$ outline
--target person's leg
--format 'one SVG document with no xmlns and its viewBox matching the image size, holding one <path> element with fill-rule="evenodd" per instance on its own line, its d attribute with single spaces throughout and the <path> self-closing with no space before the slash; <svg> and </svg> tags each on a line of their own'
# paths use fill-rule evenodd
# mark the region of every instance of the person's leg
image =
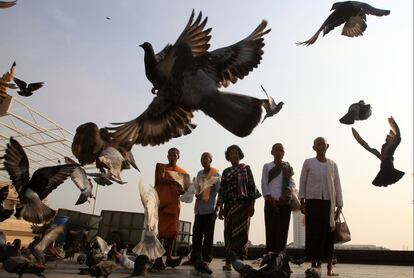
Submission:
<svg viewBox="0 0 414 278">
<path fill-rule="evenodd" d="M 203 222 L 201 218 L 200 220 L 200 215 L 196 215 L 195 218 L 193 228 L 192 247 L 191 258 L 193 261 L 193 255 L 198 252 L 201 252 L 202 239 L 203 235 Z"/>
<path fill-rule="evenodd" d="M 205 219 L 204 232 L 204 239 L 202 248 L 202 252 L 203 260 L 210 263 L 211 262 L 213 258 L 212 254 L 213 246 L 214 231 L 215 225 L 216 216 L 213 212 L 212 214 L 205 215 L 204 221 Z"/>
<path fill-rule="evenodd" d="M 174 237 L 171 237 L 166 239 L 167 243 L 166 250 L 166 254 L 167 260 L 172 259 L 172 253 L 174 241 Z"/>
<path fill-rule="evenodd" d="M 275 239 L 276 237 L 275 232 L 276 234 L 275 227 L 275 222 L 274 216 L 275 214 L 272 207 L 270 203 L 270 201 L 265 201 L 264 213 L 265 217 L 265 225 L 266 245 L 266 252 L 275 251 Z"/>
</svg>

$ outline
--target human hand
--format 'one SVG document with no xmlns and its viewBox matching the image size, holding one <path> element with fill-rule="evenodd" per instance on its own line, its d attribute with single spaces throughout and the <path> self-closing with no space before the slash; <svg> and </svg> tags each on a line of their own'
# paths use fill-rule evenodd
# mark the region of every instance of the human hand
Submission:
<svg viewBox="0 0 414 278">
<path fill-rule="evenodd" d="M 301 203 L 300 208 L 300 210 L 302 214 L 306 215 L 306 211 L 305 204 L 303 203 Z"/>
</svg>

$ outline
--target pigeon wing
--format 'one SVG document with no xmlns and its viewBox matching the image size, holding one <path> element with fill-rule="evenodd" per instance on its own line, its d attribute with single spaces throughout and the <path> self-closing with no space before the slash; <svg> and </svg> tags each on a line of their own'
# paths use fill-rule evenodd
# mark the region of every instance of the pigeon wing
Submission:
<svg viewBox="0 0 414 278">
<path fill-rule="evenodd" d="M 108 245 L 108 244 L 104 239 L 99 236 L 97 236 L 96 235 L 95 240 L 98 244 L 101 251 L 103 253 L 106 255 L 109 252 L 110 248 Z"/>
<path fill-rule="evenodd" d="M 381 16 L 389 15 L 390 14 L 390 10 L 386 10 L 380 9 L 375 8 L 368 4 L 367 3 L 359 2 L 358 5 L 359 8 L 365 13 L 370 15 Z"/>
<path fill-rule="evenodd" d="M 186 191 L 189 187 L 191 182 L 190 183 L 190 178 L 189 174 L 176 172 L 177 171 L 169 171 L 167 170 L 168 173 L 173 180 L 180 184 L 182 188 Z"/>
<path fill-rule="evenodd" d="M 387 119 L 389 123 L 391 128 L 388 135 L 387 134 L 385 142 L 382 146 L 381 151 L 382 158 L 385 159 L 393 156 L 396 149 L 400 143 L 401 142 L 400 131 L 398 126 L 393 117 L 391 117 Z"/>
<path fill-rule="evenodd" d="M 11 2 L 5 1 L 0 1 L 0 8 L 9 8 L 14 6 L 15 4 L 16 6 L 17 1 L 9 1 Z"/>
<path fill-rule="evenodd" d="M 353 128 L 352 127 L 352 132 L 354 137 L 359 144 L 367 150 L 373 154 L 381 160 L 381 155 L 378 150 L 375 149 L 370 147 L 367 142 L 362 139 L 357 131 Z"/>
<path fill-rule="evenodd" d="M 55 241 L 56 241 L 59 236 L 60 235 L 64 233 L 64 227 L 63 225 L 59 225 L 59 226 L 53 228 L 46 232 L 41 240 L 35 247 L 36 250 L 40 252 L 43 252 L 49 245 Z"/>
<path fill-rule="evenodd" d="M 263 36 L 270 32 L 272 29 L 266 29 L 267 25 L 267 21 L 263 20 L 253 32 L 244 39 L 230 46 L 217 49 L 211 52 L 207 52 L 199 57 L 195 57 L 196 63 L 199 67 L 203 69 L 221 86 L 227 87 L 231 83 L 236 83 L 238 79 L 242 79 L 246 76 L 255 68 L 259 65 L 263 54 L 264 40 Z"/>
<path fill-rule="evenodd" d="M 140 144 L 144 146 L 149 145 L 153 146 L 162 144 L 173 138 L 189 134 L 196 126 L 190 122 L 193 116 L 192 111 L 176 105 L 168 101 L 162 96 L 163 92 L 159 90 L 159 95 L 155 97 L 149 106 L 142 114 L 132 121 L 121 123 L 114 123 L 118 127 L 109 127 L 107 128 L 114 131 L 111 135 L 114 142 L 128 149 L 132 147 L 133 144 Z"/>
<path fill-rule="evenodd" d="M 27 83 L 26 82 L 15 77 L 14 76 L 13 80 L 17 86 L 18 86 L 20 90 L 22 90 L 26 89 L 27 85 Z"/>
<path fill-rule="evenodd" d="M 44 167 L 39 169 L 34 172 L 32 178 L 27 186 L 31 188 L 39 195 L 40 201 L 47 197 L 50 193 L 66 180 L 73 172 L 78 165 L 76 164 L 65 164 L 63 165 L 54 166 L 48 167 Z"/>
<path fill-rule="evenodd" d="M 27 185 L 29 181 L 29 162 L 26 154 L 19 142 L 12 137 L 11 136 L 10 141 L 7 145 L 6 152 L 4 159 L 4 165 L 9 175 L 13 185 L 18 193 L 22 192 L 22 191 Z"/>
<path fill-rule="evenodd" d="M 355 37 L 362 36 L 364 31 L 366 30 L 367 26 L 366 21 L 365 23 L 366 18 L 365 14 L 362 15 L 352 16 L 348 19 L 344 25 L 342 32 L 342 35 L 350 37 Z"/>
<path fill-rule="evenodd" d="M 44 84 L 44 82 L 37 82 L 35 83 L 30 83 L 28 86 L 28 90 L 33 91 L 37 90 L 43 86 Z"/>
<path fill-rule="evenodd" d="M 158 214 L 159 200 L 157 192 L 154 187 L 150 186 L 144 186 L 141 182 L 139 185 L 139 190 L 141 201 L 144 207 L 145 211 L 146 221 L 148 230 L 152 232 L 156 235 L 158 235 Z"/>
<path fill-rule="evenodd" d="M 70 176 L 75 185 L 82 191 L 88 188 L 89 187 L 89 183 L 88 178 L 86 174 L 86 172 L 81 166 L 77 166 Z M 66 164 L 77 164 L 75 161 L 68 157 L 65 157 L 65 160 Z"/>
</svg>

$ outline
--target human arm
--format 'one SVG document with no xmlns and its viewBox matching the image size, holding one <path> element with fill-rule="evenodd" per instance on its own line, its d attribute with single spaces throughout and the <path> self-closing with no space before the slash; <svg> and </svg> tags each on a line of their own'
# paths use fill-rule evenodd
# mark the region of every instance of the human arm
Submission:
<svg viewBox="0 0 414 278">
<path fill-rule="evenodd" d="M 308 164 L 308 160 L 305 160 L 305 161 L 302 168 L 299 185 L 299 197 L 301 205 L 301 211 L 304 215 L 306 213 L 305 208 L 305 203 L 306 191 L 307 181 L 309 169 Z"/>
<path fill-rule="evenodd" d="M 270 200 L 271 198 L 271 197 L 268 186 L 268 171 L 267 167 L 268 169 L 267 164 L 264 164 L 262 171 L 261 185 L 262 191 L 263 196 L 265 200 Z"/>
<path fill-rule="evenodd" d="M 335 219 L 337 219 L 341 213 L 343 205 L 343 200 L 342 189 L 339 174 L 338 168 L 335 162 L 334 167 L 334 182 L 336 197 L 336 206 Z"/>
</svg>

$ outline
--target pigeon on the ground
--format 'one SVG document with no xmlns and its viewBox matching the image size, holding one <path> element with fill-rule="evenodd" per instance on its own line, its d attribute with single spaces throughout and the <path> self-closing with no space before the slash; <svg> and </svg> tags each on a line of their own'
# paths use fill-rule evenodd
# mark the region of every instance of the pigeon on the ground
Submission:
<svg viewBox="0 0 414 278">
<path fill-rule="evenodd" d="M 320 268 L 312 267 L 305 270 L 305 277 L 308 278 L 321 278 L 322 276 Z"/>
<path fill-rule="evenodd" d="M 355 103 L 351 104 L 349 108 L 347 113 L 339 120 L 342 124 L 346 124 L 349 125 L 354 124 L 355 121 L 360 120 L 365 120 L 369 118 L 371 116 L 372 112 L 371 105 L 367 104 L 362 100 L 361 100 L 357 103 Z"/>
<path fill-rule="evenodd" d="M 146 255 L 150 260 L 154 260 L 160 257 L 165 253 L 165 249 L 157 238 L 158 234 L 158 214 L 159 200 L 157 192 L 154 187 L 150 186 L 144 186 L 141 182 L 139 185 L 139 189 L 141 201 L 144 207 L 145 219 L 145 230 L 143 231 L 141 241 L 134 247 L 132 251 L 137 255 Z"/>
<path fill-rule="evenodd" d="M 127 248 L 124 248 L 121 252 L 122 255 L 120 259 L 120 265 L 126 269 L 129 270 L 134 270 L 134 261 L 130 259 L 127 255 Z"/>
<path fill-rule="evenodd" d="M 35 91 L 41 88 L 44 84 L 44 82 L 39 82 L 27 84 L 26 82 L 15 77 L 13 79 L 16 85 L 18 86 L 19 90 L 17 93 L 22 96 L 27 97 L 31 96 L 33 93 Z"/>
<path fill-rule="evenodd" d="M 95 265 L 90 268 L 90 273 L 92 276 L 99 277 L 103 276 L 105 278 L 109 277 L 110 274 L 118 268 L 119 268 L 119 265 L 115 263 L 116 262 L 109 260 L 105 260 L 107 261 L 102 261 Z"/>
<path fill-rule="evenodd" d="M 6 259 L 3 263 L 3 267 L 7 272 L 12 273 L 16 273 L 18 276 L 20 278 L 22 277 L 24 273 L 37 275 L 36 276 L 45 278 L 47 276 L 45 276 L 41 273 L 46 269 L 44 265 L 36 264 L 33 263 L 28 259 L 23 256 L 14 256 Z"/>
<path fill-rule="evenodd" d="M 366 3 L 355 1 L 346 1 L 342 2 L 337 2 L 333 4 L 331 11 L 334 10 L 328 17 L 324 22 L 317 32 L 307 41 L 295 43 L 298 45 L 303 45 L 308 46 L 314 43 L 317 39 L 320 33 L 323 32 L 323 36 L 327 34 L 336 27 L 341 26 L 339 25 L 344 24 L 342 35 L 352 37 L 362 36 L 364 31 L 367 27 L 366 20 L 366 15 L 384 16 L 390 14 L 390 10 L 384 10 L 375 8 Z"/>
<path fill-rule="evenodd" d="M 244 39 L 230 46 L 221 48 L 208 52 L 211 29 L 204 29 L 208 18 L 202 19 L 201 12 L 194 22 L 194 10 L 187 24 L 174 45 L 168 45 L 159 53 L 155 54 L 151 44 L 147 42 L 141 45 L 145 52 L 144 58 L 146 75 L 148 79 L 153 85 L 157 95 L 145 111 L 134 120 L 124 123 L 118 123 L 116 127 L 109 128 L 116 131 L 112 134 L 115 141 L 125 144 L 158 145 L 166 142 L 175 137 L 189 134 L 195 126 L 191 122 L 194 111 L 200 110 L 215 120 L 226 129 L 236 135 L 242 137 L 249 135 L 259 122 L 262 111 L 262 101 L 256 98 L 243 95 L 221 92 L 217 89 L 222 86 L 226 87 L 231 83 L 235 83 L 246 76 L 259 65 L 263 55 L 264 37 L 271 29 L 266 29 L 267 23 L 264 19 L 255 30 Z"/>
<path fill-rule="evenodd" d="M 17 4 L 17 0 L 15 1 L 0 1 L 0 8 L 4 9 L 5 8 L 9 8 L 15 6 Z"/>
<path fill-rule="evenodd" d="M 13 62 L 13 63 L 9 71 L 9 72 L 4 73 L 0 79 L 0 93 L 4 93 L 5 94 L 7 93 L 7 89 L 17 89 L 17 87 L 15 84 L 11 83 L 9 83 L 13 80 L 14 74 L 14 69 L 16 65 L 16 62 Z"/>
<path fill-rule="evenodd" d="M 44 167 L 37 169 L 30 179 L 29 172 L 29 161 L 25 152 L 20 144 L 12 137 L 11 137 L 6 149 L 6 153 L 4 156 L 4 165 L 17 192 L 20 203 L 23 205 L 22 214 L 24 220 L 38 224 L 47 222 L 53 218 L 56 212 L 50 208 L 41 201 L 66 180 L 78 165 L 70 164 L 60 165 L 56 166 Z"/>
<path fill-rule="evenodd" d="M 92 182 L 91 182 L 90 178 L 88 178 L 85 170 L 80 166 L 77 166 L 70 176 L 75 185 L 78 187 L 81 192 L 81 193 L 75 205 L 83 204 L 91 198 L 95 199 L 92 192 L 93 186 Z M 77 164 L 75 161 L 68 157 L 65 157 L 65 163 L 68 164 Z"/>
<path fill-rule="evenodd" d="M 131 273 L 131 277 L 136 276 L 141 276 L 146 277 L 147 275 L 147 266 L 149 263 L 149 258 L 145 255 L 140 255 L 135 258 L 134 266 L 134 270 L 132 274 Z"/>
<path fill-rule="evenodd" d="M 269 96 L 265 89 L 261 86 L 262 89 L 265 93 L 268 99 L 263 102 L 263 107 L 265 108 L 266 112 L 266 114 L 263 119 L 262 122 L 263 123 L 266 118 L 273 116 L 279 112 L 282 108 L 284 104 L 281 100 L 277 105 L 274 100 L 271 96 Z"/>
<path fill-rule="evenodd" d="M 381 160 L 380 170 L 373 181 L 372 184 L 376 186 L 387 186 L 395 183 L 402 178 L 405 173 L 394 168 L 394 153 L 401 141 L 400 131 L 398 126 L 393 117 L 389 117 L 388 121 L 391 128 L 388 135 L 386 136 L 385 143 L 383 144 L 380 152 L 376 149 L 370 147 L 367 142 L 363 140 L 357 131 L 352 127 L 352 132 L 354 137 L 358 143 Z"/>
</svg>

